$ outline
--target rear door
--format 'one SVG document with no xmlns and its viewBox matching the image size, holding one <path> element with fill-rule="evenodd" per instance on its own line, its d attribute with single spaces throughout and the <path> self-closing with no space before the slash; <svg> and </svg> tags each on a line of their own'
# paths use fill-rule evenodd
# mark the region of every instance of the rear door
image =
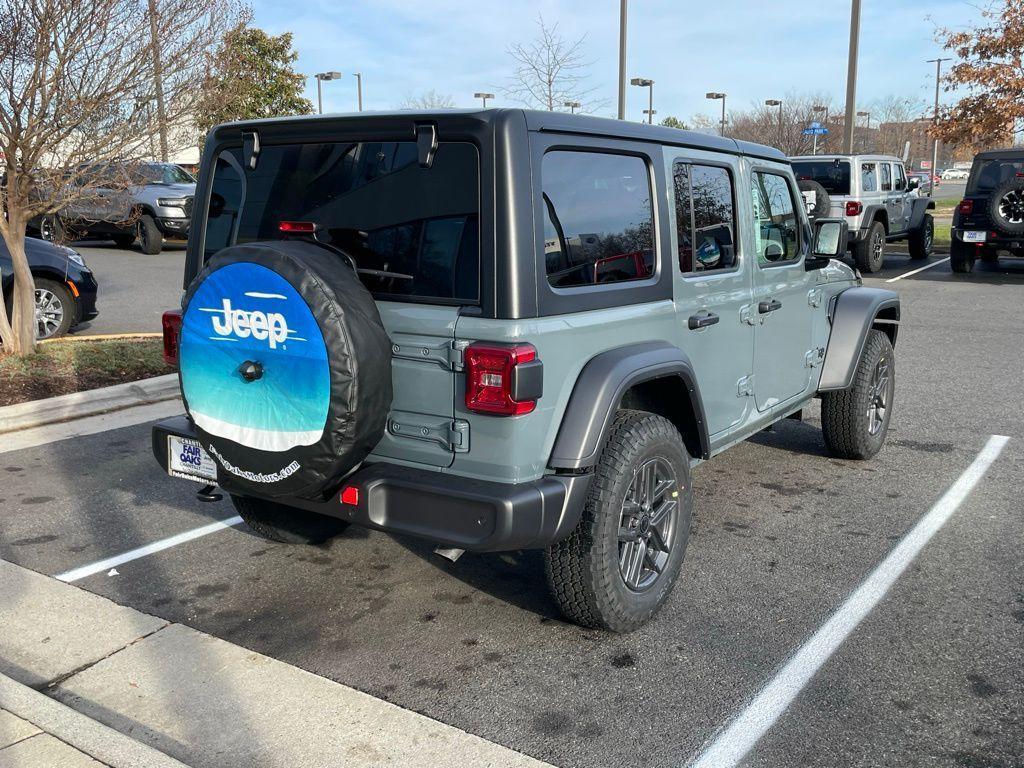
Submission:
<svg viewBox="0 0 1024 768">
<path fill-rule="evenodd" d="M 905 232 L 909 226 L 909 222 L 912 211 L 912 198 L 908 191 L 908 182 L 904 167 L 901 163 L 893 163 L 893 179 L 894 193 L 892 210 L 890 212 L 890 233 Z"/>
<path fill-rule="evenodd" d="M 468 423 L 455 419 L 456 374 L 461 370 L 461 346 L 455 342 L 455 326 L 462 306 L 479 304 L 479 161 L 476 146 L 465 142 L 440 142 L 428 168 L 420 164 L 415 141 L 358 141 L 263 144 L 256 169 L 243 169 L 241 148 L 221 152 L 214 177 L 204 245 L 205 259 L 227 244 L 281 238 L 280 222 L 312 222 L 317 230 L 313 238 L 339 251 L 338 269 L 349 269 L 354 261 L 364 284 L 376 300 L 381 320 L 391 339 L 393 399 L 386 433 L 372 455 L 439 467 L 451 465 L 455 452 L 469 450 Z"/>
</svg>

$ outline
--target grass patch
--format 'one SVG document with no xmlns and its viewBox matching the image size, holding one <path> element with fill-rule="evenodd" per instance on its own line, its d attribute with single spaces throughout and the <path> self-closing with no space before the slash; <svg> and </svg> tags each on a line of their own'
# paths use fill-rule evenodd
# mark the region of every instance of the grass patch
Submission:
<svg viewBox="0 0 1024 768">
<path fill-rule="evenodd" d="M 162 359 L 162 340 L 158 338 L 142 339 L 82 340 L 67 339 L 38 345 L 36 354 L 24 357 L 0 353 L 0 406 L 65 394 L 162 375 L 172 371 Z"/>
<path fill-rule="evenodd" d="M 935 246 L 949 247 L 951 239 L 951 220 L 935 220 L 934 225 L 934 237 L 933 242 Z"/>
</svg>

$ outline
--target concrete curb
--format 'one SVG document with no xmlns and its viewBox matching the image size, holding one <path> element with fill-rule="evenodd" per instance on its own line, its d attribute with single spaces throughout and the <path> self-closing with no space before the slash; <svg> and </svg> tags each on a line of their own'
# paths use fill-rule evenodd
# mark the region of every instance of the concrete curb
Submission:
<svg viewBox="0 0 1024 768">
<path fill-rule="evenodd" d="M 189 768 L 185 764 L 149 746 L 137 741 L 70 708 L 0 673 L 0 708 L 8 711 L 98 761 L 114 768 Z"/>
<path fill-rule="evenodd" d="M 50 344 L 66 342 L 80 342 L 111 340 L 126 340 L 156 338 L 162 338 L 162 332 L 136 332 L 132 333 L 83 335 L 69 335 L 48 339 L 38 340 L 36 344 Z"/>
<path fill-rule="evenodd" d="M 180 394 L 177 373 L 60 396 L 0 407 L 0 434 L 127 408 L 177 398 Z"/>
</svg>

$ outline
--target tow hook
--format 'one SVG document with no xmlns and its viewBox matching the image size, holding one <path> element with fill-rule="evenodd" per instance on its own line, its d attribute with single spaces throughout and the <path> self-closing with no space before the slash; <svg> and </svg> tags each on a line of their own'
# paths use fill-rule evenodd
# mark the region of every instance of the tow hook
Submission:
<svg viewBox="0 0 1024 768">
<path fill-rule="evenodd" d="M 220 501 L 223 499 L 223 494 L 216 491 L 216 485 L 208 484 L 199 489 L 196 494 L 197 498 L 202 502 L 208 503 Z"/>
</svg>

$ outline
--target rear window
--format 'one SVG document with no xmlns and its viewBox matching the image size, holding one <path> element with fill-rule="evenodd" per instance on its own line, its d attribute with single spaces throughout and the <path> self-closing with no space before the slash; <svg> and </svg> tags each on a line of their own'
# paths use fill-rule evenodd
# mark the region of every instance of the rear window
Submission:
<svg viewBox="0 0 1024 768">
<path fill-rule="evenodd" d="M 479 300 L 479 163 L 475 147 L 467 143 L 440 143 L 430 169 L 419 166 L 416 142 L 366 142 L 263 145 L 256 169 L 242 171 L 242 149 L 232 149 L 220 154 L 214 174 L 206 225 L 205 258 L 232 244 L 297 236 L 281 233 L 282 221 L 316 226 L 313 238 L 339 251 L 339 261 L 350 256 L 359 269 L 362 281 L 377 297 L 411 298 L 469 304 Z"/>
<path fill-rule="evenodd" d="M 829 194 L 838 195 L 849 195 L 851 171 L 850 162 L 842 160 L 823 160 L 821 161 L 799 161 L 793 163 L 794 173 L 799 180 L 812 180 L 822 185 Z"/>
<path fill-rule="evenodd" d="M 990 192 L 1012 178 L 1024 176 L 1024 157 L 1017 159 L 991 159 L 982 161 L 972 170 L 966 190 L 967 194 L 985 193 Z"/>
</svg>

